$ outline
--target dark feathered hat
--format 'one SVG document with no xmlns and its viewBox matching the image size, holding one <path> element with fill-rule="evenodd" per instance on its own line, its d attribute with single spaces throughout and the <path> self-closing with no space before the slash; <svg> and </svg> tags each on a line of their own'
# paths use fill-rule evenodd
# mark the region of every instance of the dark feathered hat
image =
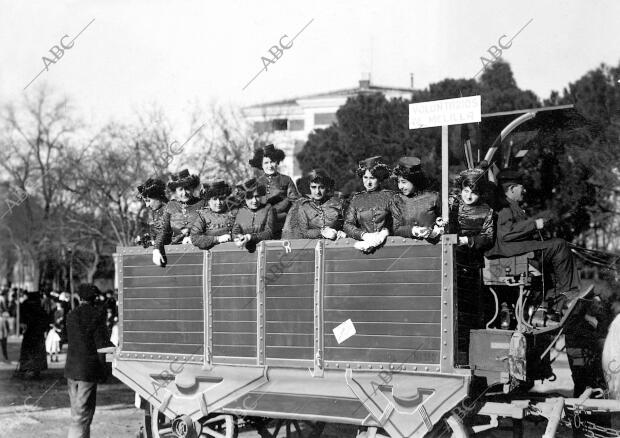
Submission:
<svg viewBox="0 0 620 438">
<path fill-rule="evenodd" d="M 236 186 L 238 193 L 242 194 L 244 198 L 251 198 L 255 194 L 262 196 L 266 195 L 266 187 L 258 182 L 256 178 L 252 178 Z"/>
<path fill-rule="evenodd" d="M 163 181 L 159 179 L 149 178 L 141 185 L 137 186 L 138 194 L 138 198 L 142 199 L 149 198 L 154 199 L 158 199 L 167 203 L 168 199 L 166 193 L 166 185 Z"/>
<path fill-rule="evenodd" d="M 269 157 L 272 161 L 279 162 L 283 161 L 285 157 L 285 153 L 280 149 L 276 149 L 273 143 L 260 148 L 255 149 L 253 158 L 249 160 L 249 164 L 253 167 L 258 169 L 262 169 L 262 162 L 264 157 Z"/>
<path fill-rule="evenodd" d="M 208 200 L 212 198 L 223 198 L 227 197 L 231 194 L 232 190 L 231 186 L 224 181 L 217 181 L 213 183 L 206 185 L 204 198 Z"/>
<path fill-rule="evenodd" d="M 191 189 L 195 189 L 200 183 L 200 178 L 196 175 L 191 175 L 187 169 L 183 169 L 177 174 L 172 174 L 169 181 L 167 185 L 168 189 L 172 191 L 175 191 L 177 187 L 185 187 Z"/>
<path fill-rule="evenodd" d="M 387 178 L 390 174 L 390 170 L 388 166 L 384 161 L 382 156 L 374 156 L 358 162 L 358 167 L 356 171 L 358 176 L 362 177 L 367 170 L 376 178 L 379 180 L 383 180 Z"/>
<path fill-rule="evenodd" d="M 333 189 L 335 183 L 334 179 L 329 176 L 327 172 L 322 169 L 311 169 L 306 176 L 310 184 L 311 183 L 320 183 L 324 184 L 327 189 Z"/>
<path fill-rule="evenodd" d="M 475 167 L 461 171 L 455 181 L 455 184 L 459 190 L 468 186 L 472 191 L 481 194 L 485 194 L 489 188 L 489 182 L 487 177 L 488 163 L 487 161 L 483 160 Z"/>
</svg>

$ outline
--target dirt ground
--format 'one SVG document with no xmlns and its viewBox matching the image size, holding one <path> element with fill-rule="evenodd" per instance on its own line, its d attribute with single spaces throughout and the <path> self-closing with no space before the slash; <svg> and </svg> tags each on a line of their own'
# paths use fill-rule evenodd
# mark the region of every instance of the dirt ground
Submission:
<svg viewBox="0 0 620 438">
<path fill-rule="evenodd" d="M 23 381 L 12 376 L 17 366 L 20 345 L 18 339 L 11 339 L 9 345 L 10 364 L 0 362 L 0 437 L 23 438 L 55 438 L 66 437 L 70 418 L 69 400 L 66 383 L 63 373 L 66 354 L 66 345 L 58 363 L 50 363 L 50 369 L 42 373 L 41 379 L 37 381 Z M 142 425 L 142 411 L 134 407 L 134 393 L 116 379 L 112 378 L 109 382 L 98 386 L 97 407 L 90 434 L 94 438 L 135 438 Z M 558 377 L 555 382 L 535 387 L 534 391 L 570 394 L 572 390 L 572 384 L 566 361 L 561 358 L 556 362 L 555 371 Z M 501 429 L 490 431 L 476 435 L 482 437 L 512 437 L 511 421 L 500 422 Z M 524 423 L 524 437 L 540 436 L 544 433 L 545 421 L 534 423 L 529 421 Z M 331 438 L 340 437 L 355 437 L 355 431 L 329 426 L 325 431 L 324 435 Z M 252 438 L 260 436 L 254 431 L 242 431 L 239 436 L 243 438 Z M 570 436 L 570 431 L 562 428 L 556 436 Z"/>
</svg>

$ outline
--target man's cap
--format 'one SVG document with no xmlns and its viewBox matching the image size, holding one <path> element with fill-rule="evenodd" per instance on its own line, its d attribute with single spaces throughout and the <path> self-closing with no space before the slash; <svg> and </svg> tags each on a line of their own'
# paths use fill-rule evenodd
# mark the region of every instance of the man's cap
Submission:
<svg viewBox="0 0 620 438">
<path fill-rule="evenodd" d="M 99 289 L 95 285 L 91 284 L 81 284 L 78 288 L 77 294 L 82 300 L 87 301 L 93 301 L 100 293 Z"/>
<path fill-rule="evenodd" d="M 512 183 L 519 184 L 523 184 L 523 174 L 517 170 L 511 169 L 504 169 L 499 172 L 497 176 L 497 180 L 499 184 Z"/>
</svg>

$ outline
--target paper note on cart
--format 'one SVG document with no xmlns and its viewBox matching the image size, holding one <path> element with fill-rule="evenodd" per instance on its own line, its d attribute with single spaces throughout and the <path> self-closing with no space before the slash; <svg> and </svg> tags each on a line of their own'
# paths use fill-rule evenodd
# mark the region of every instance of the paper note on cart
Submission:
<svg viewBox="0 0 620 438">
<path fill-rule="evenodd" d="M 409 129 L 415 129 L 431 127 L 479 122 L 481 121 L 481 100 L 480 96 L 472 96 L 468 97 L 440 100 L 409 104 Z"/>
<path fill-rule="evenodd" d="M 356 330 L 354 325 L 350 318 L 333 329 L 333 332 L 336 338 L 336 341 L 340 344 L 351 337 L 356 334 Z"/>
</svg>

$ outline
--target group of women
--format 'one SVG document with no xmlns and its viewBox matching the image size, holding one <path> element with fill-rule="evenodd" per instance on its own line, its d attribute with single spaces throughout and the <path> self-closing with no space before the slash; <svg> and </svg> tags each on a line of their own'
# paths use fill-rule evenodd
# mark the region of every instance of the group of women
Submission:
<svg viewBox="0 0 620 438">
<path fill-rule="evenodd" d="M 206 251 L 219 243 L 232 242 L 251 251 L 263 240 L 286 238 L 328 239 L 333 240 L 349 237 L 358 240 L 354 247 L 365 252 L 371 252 L 384 243 L 389 235 L 394 235 L 436 242 L 443 229 L 440 198 L 438 192 L 427 190 L 427 179 L 422 171 L 420 158 L 403 156 L 392 168 L 379 155 L 360 161 L 356 172 L 363 182 L 364 190 L 352 195 L 348 203 L 335 193 L 335 181 L 322 169 L 313 169 L 295 185 L 291 178 L 278 172 L 278 165 L 284 158 L 284 152 L 271 145 L 256 150 L 249 164 L 261 171 L 261 175 L 234 187 L 223 181 L 216 181 L 201 188 L 199 177 L 184 170 L 172 176 L 167 184 L 160 180 L 150 179 L 138 187 L 139 196 L 153 212 L 150 226 L 154 264 L 165 265 L 164 244 L 192 244 Z M 474 220 L 475 226 L 467 226 L 472 221 L 466 216 L 453 222 L 463 231 L 461 245 L 474 246 L 466 234 L 479 235 L 485 221 L 480 222 L 480 214 L 485 218 L 493 213 L 484 203 Z M 471 186 L 468 192 L 479 191 L 481 173 L 472 169 L 463 174 L 463 185 Z M 464 206 L 473 204 L 462 198 L 451 203 L 451 207 L 459 216 Z M 384 186 L 390 177 L 396 179 L 399 192 L 389 189 Z M 174 199 L 168 200 L 168 192 Z"/>
</svg>

